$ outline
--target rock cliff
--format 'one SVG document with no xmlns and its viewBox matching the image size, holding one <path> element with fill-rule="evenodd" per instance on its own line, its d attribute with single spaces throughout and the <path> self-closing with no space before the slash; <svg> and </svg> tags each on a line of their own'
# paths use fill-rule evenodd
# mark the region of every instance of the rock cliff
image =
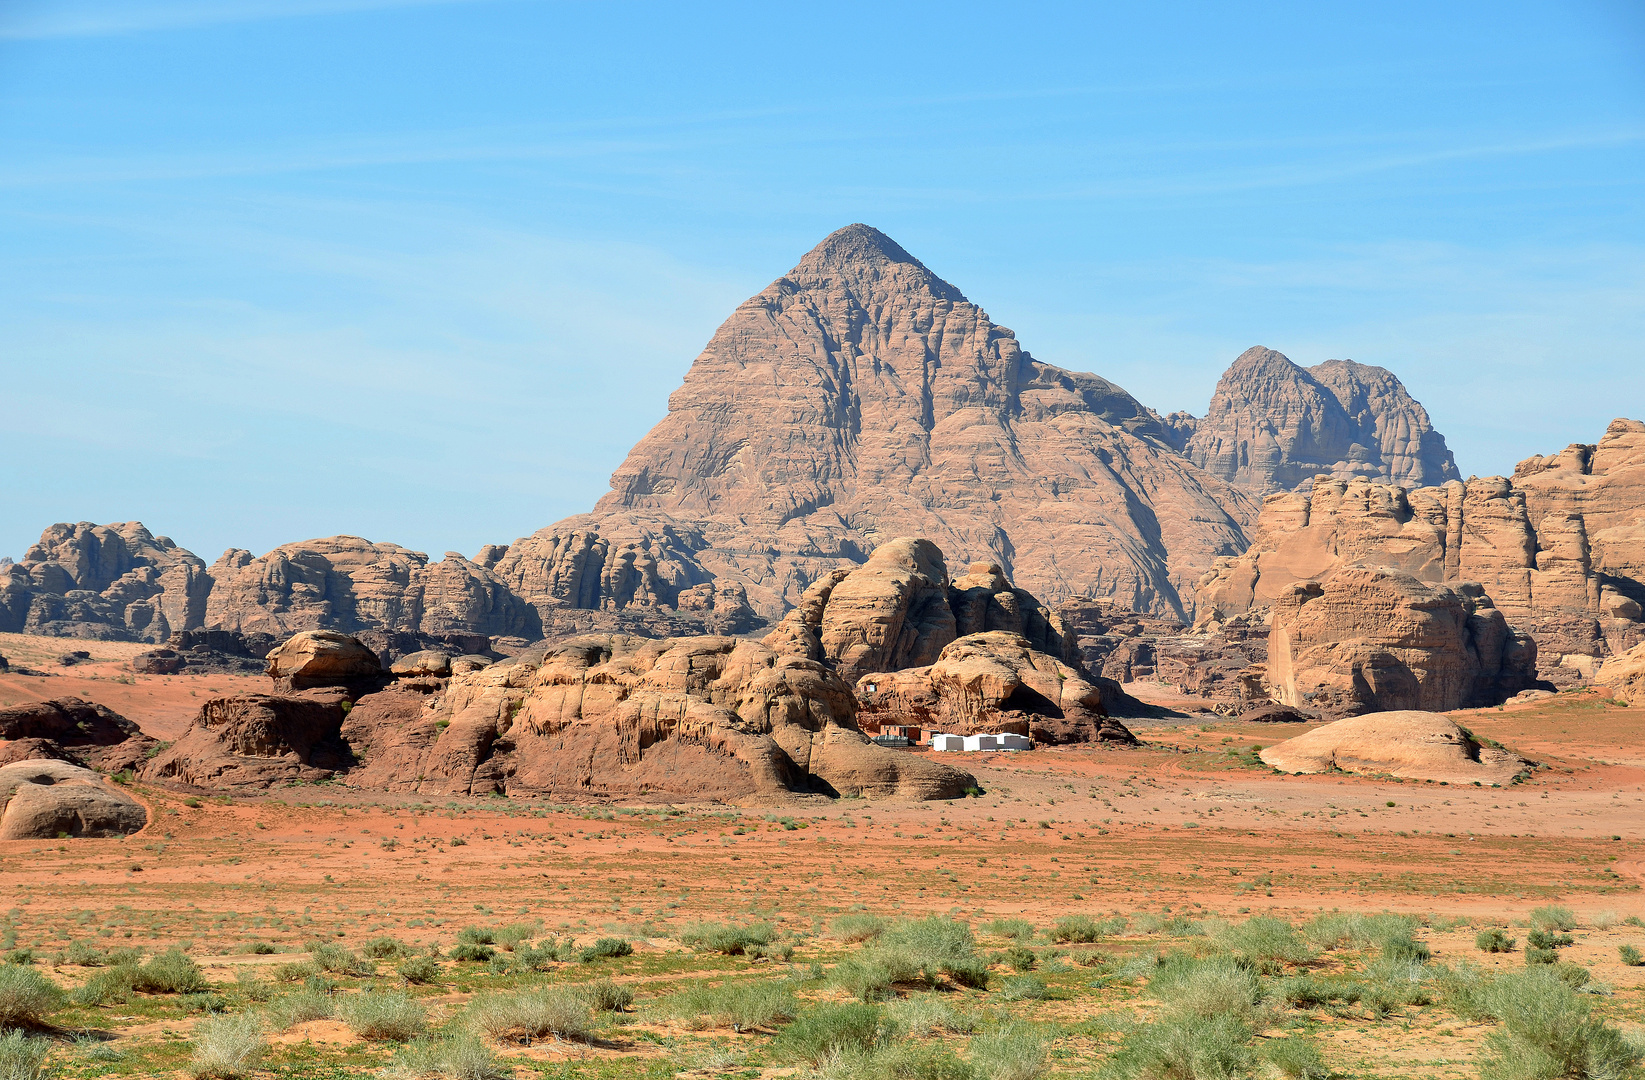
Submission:
<svg viewBox="0 0 1645 1080">
<path fill-rule="evenodd" d="M 1421 406 L 1390 371 L 1345 360 L 1331 360 L 1306 370 L 1274 350 L 1257 345 L 1241 354 L 1221 377 L 1205 417 L 1197 419 L 1179 412 L 1163 419 L 1173 441 L 1197 466 L 1256 495 L 1293 490 L 1321 474 L 1343 479 L 1363 478 L 1414 487 L 1434 485 L 1460 477 L 1451 453 Z"/>
<path fill-rule="evenodd" d="M 1367 481 L 1319 477 L 1310 492 L 1273 493 L 1266 498 L 1249 550 L 1237 558 L 1221 559 L 1199 584 L 1198 627 L 1209 630 L 1232 615 L 1269 606 L 1298 581 L 1327 581 L 1342 567 L 1358 563 L 1401 571 L 1427 583 L 1476 581 L 1508 620 L 1538 640 L 1544 677 L 1575 676 L 1563 657 L 1599 658 L 1628 650 L 1645 638 L 1640 602 L 1645 596 L 1645 423 L 1618 419 L 1597 445 L 1576 445 L 1557 455 L 1527 459 L 1511 477 L 1473 478 L 1415 490 Z"/>
</svg>

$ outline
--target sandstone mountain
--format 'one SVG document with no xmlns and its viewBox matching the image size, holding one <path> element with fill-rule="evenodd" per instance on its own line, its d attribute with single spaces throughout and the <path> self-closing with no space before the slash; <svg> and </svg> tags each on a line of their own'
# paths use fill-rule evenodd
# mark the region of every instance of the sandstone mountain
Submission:
<svg viewBox="0 0 1645 1080">
<path fill-rule="evenodd" d="M 1214 557 L 1240 552 L 1254 507 L 1241 493 L 1198 470 L 1174 450 L 1158 417 L 1110 381 L 1039 362 L 979 307 L 876 229 L 854 224 L 831 234 L 785 275 L 741 305 L 717 331 L 670 399 L 669 413 L 633 449 L 592 513 L 569 519 L 511 546 L 497 570 L 508 581 L 517 562 L 543 567 L 584 603 L 671 603 L 679 591 L 708 580 L 740 585 L 759 614 L 774 619 L 798 602 L 809 584 L 895 535 L 928 537 L 960 562 L 992 562 L 1048 603 L 1079 596 L 1115 597 L 1131 608 L 1182 614 L 1191 609 L 1190 586 Z M 603 557 L 581 556 L 593 543 L 582 536 L 605 540 Z"/>
<path fill-rule="evenodd" d="M 1206 416 L 1198 419 L 1180 412 L 1164 419 L 1172 442 L 1199 467 L 1255 495 L 1294 490 L 1321 474 L 1343 479 L 1370 479 L 1409 487 L 1432 486 L 1460 476 L 1443 436 L 1433 429 L 1427 413 L 1390 371 L 1345 360 L 1330 360 L 1305 370 L 1274 350 L 1256 346 L 1241 354 L 1220 379 Z"/>
<path fill-rule="evenodd" d="M 1557 455 L 1527 459 L 1511 478 L 1493 477 L 1412 490 L 1363 480 L 1318 477 L 1311 491 L 1268 495 L 1249 550 L 1237 558 L 1222 559 L 1199 584 L 1199 626 L 1205 630 L 1236 614 L 1271 605 L 1299 581 L 1326 582 L 1345 565 L 1378 566 L 1402 572 L 1428 583 L 1476 582 L 1512 625 L 1529 632 L 1539 644 L 1544 677 L 1559 675 L 1562 658 L 1598 658 L 1630 649 L 1645 638 L 1641 601 L 1645 598 L 1645 422 L 1615 420 L 1598 444 L 1578 444 Z"/>
</svg>

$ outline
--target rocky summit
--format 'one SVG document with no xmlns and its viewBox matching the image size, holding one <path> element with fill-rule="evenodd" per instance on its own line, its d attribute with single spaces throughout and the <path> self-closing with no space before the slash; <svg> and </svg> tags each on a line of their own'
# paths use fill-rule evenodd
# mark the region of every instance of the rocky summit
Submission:
<svg viewBox="0 0 1645 1080">
<path fill-rule="evenodd" d="M 1256 346 L 1243 352 L 1223 375 L 1203 419 L 1179 412 L 1164 418 L 1174 443 L 1197 465 L 1221 479 L 1259 496 L 1299 488 L 1321 474 L 1341 479 L 1369 479 L 1410 487 L 1437 485 L 1461 477 L 1443 436 L 1432 427 L 1428 414 L 1394 374 L 1385 369 L 1344 360 L 1330 360 L 1306 370 L 1272 349 Z"/>
<path fill-rule="evenodd" d="M 1191 608 L 1190 587 L 1212 560 L 1245 548 L 1243 525 L 1256 510 L 1243 493 L 1201 470 L 1175 451 L 1158 416 L 1106 379 L 1041 363 L 978 306 L 878 230 L 854 224 L 831 234 L 785 275 L 738 307 L 692 364 L 665 417 L 633 448 L 593 513 L 561 522 L 510 547 L 504 564 L 528 552 L 537 560 L 605 540 L 604 555 L 567 572 L 567 585 L 616 604 L 669 600 L 681 590 L 706 580 L 740 584 L 756 612 L 773 619 L 798 602 L 807 586 L 845 561 L 858 562 L 877 544 L 898 535 L 926 536 L 959 562 L 992 562 L 1048 603 L 1079 596 L 1113 597 L 1138 610 L 1182 613 Z"/>
</svg>

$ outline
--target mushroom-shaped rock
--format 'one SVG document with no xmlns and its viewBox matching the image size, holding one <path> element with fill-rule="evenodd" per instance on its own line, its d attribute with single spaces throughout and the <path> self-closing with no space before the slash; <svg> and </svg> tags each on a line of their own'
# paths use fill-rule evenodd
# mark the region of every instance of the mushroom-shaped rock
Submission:
<svg viewBox="0 0 1645 1080">
<path fill-rule="evenodd" d="M 276 688 L 285 693 L 319 687 L 338 686 L 353 688 L 381 679 L 382 669 L 378 656 L 356 638 L 333 630 L 314 630 L 297 633 L 269 653 L 266 674 L 275 680 Z"/>
<path fill-rule="evenodd" d="M 1337 720 L 1259 752 L 1262 760 L 1278 770 L 1294 773 L 1317 773 L 1336 770 L 1454 783 L 1507 784 L 1533 765 L 1505 748 L 1483 743 L 1444 714 L 1419 711 L 1392 711 Z"/>
<path fill-rule="evenodd" d="M 98 773 L 63 761 L 39 759 L 14 763 L 0 768 L 0 840 L 50 839 L 65 835 L 76 837 L 102 837 L 121 836 L 136 832 L 147 823 L 145 808 L 129 795 L 107 783 Z"/>
</svg>

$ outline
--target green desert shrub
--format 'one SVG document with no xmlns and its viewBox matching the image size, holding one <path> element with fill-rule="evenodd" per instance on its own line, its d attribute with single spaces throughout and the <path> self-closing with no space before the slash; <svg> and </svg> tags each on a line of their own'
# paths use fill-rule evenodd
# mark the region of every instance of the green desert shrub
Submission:
<svg viewBox="0 0 1645 1080">
<path fill-rule="evenodd" d="M 1642 1059 L 1641 1050 L 1600 1018 L 1593 1016 L 1591 1002 L 1546 968 L 1525 970 L 1496 979 L 1485 995 L 1488 1012 L 1501 1020 L 1501 1027 L 1486 1038 L 1487 1057 L 1480 1068 L 1483 1080 L 1542 1080 L 1546 1078 L 1588 1078 L 1605 1080 L 1635 1075 Z"/>
<path fill-rule="evenodd" d="M 740 955 L 753 945 L 768 945 L 774 937 L 774 931 L 770 923 L 758 922 L 742 926 L 724 923 L 698 922 L 686 927 L 678 936 L 681 943 L 701 951 L 721 953 L 727 955 Z"/>
<path fill-rule="evenodd" d="M 919 1043 L 892 1043 L 865 1049 L 841 1049 L 829 1054 L 811 1073 L 818 1080 L 978 1080 L 974 1065 L 957 1057 L 953 1051 L 939 1044 Z"/>
<path fill-rule="evenodd" d="M 1571 934 L 1537 928 L 1532 928 L 1527 935 L 1527 941 L 1530 946 L 1539 949 L 1552 950 L 1571 946 L 1575 942 Z"/>
<path fill-rule="evenodd" d="M 1271 1075 L 1277 1080 L 1327 1080 L 1330 1075 L 1316 1042 L 1303 1034 L 1268 1039 L 1261 1046 L 1259 1052 Z"/>
<path fill-rule="evenodd" d="M 859 912 L 844 914 L 835 919 L 831 925 L 831 930 L 834 937 L 845 943 L 858 943 L 876 938 L 884 931 L 886 924 L 884 919 L 872 914 Z"/>
<path fill-rule="evenodd" d="M 589 1003 L 583 994 L 568 985 L 532 988 L 482 995 L 470 1003 L 468 1014 L 471 1022 L 478 1030 L 499 1041 L 526 1043 L 552 1036 L 567 1040 L 585 1040 L 591 1030 L 592 1022 Z"/>
<path fill-rule="evenodd" d="M 1306 975 L 1297 975 L 1278 982 L 1276 996 L 1290 1006 L 1300 1008 L 1307 1008 L 1340 1002 L 1351 1003 L 1359 1001 L 1364 987 L 1358 980 Z"/>
<path fill-rule="evenodd" d="M 1645 965 L 1645 955 L 1635 946 L 1626 944 L 1618 947 L 1619 960 L 1626 966 L 1640 966 Z"/>
<path fill-rule="evenodd" d="M 734 980 L 721 983 L 694 982 L 664 997 L 656 1006 L 658 1012 L 675 1017 L 694 1027 L 702 1028 L 728 1026 L 740 1031 L 771 1026 L 795 1018 L 797 1007 L 792 990 L 783 982 L 772 980 Z"/>
<path fill-rule="evenodd" d="M 1027 974 L 1007 978 L 1000 990 L 1001 998 L 1006 1001 L 1033 1000 L 1042 1000 L 1048 996 L 1048 988 L 1043 978 L 1032 974 Z"/>
<path fill-rule="evenodd" d="M 402 991 L 389 990 L 366 992 L 341 998 L 337 1010 L 345 1023 L 361 1037 L 372 1040 L 405 1042 L 423 1033 L 427 1025 L 427 1013 L 423 1005 Z"/>
<path fill-rule="evenodd" d="M 1014 1023 L 973 1039 L 968 1047 L 971 1060 L 979 1080 L 1034 1080 L 1045 1071 L 1048 1051 L 1047 1039 L 1027 1025 Z"/>
<path fill-rule="evenodd" d="M 350 950 L 338 944 L 323 942 L 313 942 L 308 948 L 312 961 L 319 969 L 328 973 L 346 976 L 363 976 L 373 974 L 375 970 L 375 965 L 357 956 Z"/>
<path fill-rule="evenodd" d="M 887 964 L 869 958 L 849 958 L 835 966 L 830 975 L 831 982 L 860 1000 L 866 1002 L 884 1001 L 894 996 L 894 978 L 892 970 Z"/>
<path fill-rule="evenodd" d="M 1387 958 L 1427 960 L 1430 955 L 1429 948 L 1415 937 L 1419 923 L 1413 917 L 1391 913 L 1355 914 L 1334 912 L 1321 914 L 1302 927 L 1302 935 L 1318 948 L 1327 949 L 1351 946 L 1357 949 L 1377 949 Z"/>
<path fill-rule="evenodd" d="M 1556 950 L 1529 946 L 1524 950 L 1524 959 L 1527 966 L 1546 965 L 1552 965 L 1558 963 L 1558 954 Z"/>
<path fill-rule="evenodd" d="M 410 953 L 410 948 L 392 937 L 382 936 L 367 941 L 361 950 L 365 957 L 380 960 L 395 959 Z"/>
<path fill-rule="evenodd" d="M 416 984 L 430 984 L 438 980 L 440 969 L 438 962 L 428 955 L 406 958 L 397 965 L 396 971 L 406 982 Z"/>
<path fill-rule="evenodd" d="M 496 944 L 496 932 L 495 928 L 470 925 L 463 928 L 458 932 L 457 944 L 484 945 Z"/>
<path fill-rule="evenodd" d="M 901 1035 L 919 1038 L 940 1034 L 961 1034 L 971 1032 L 976 1027 L 974 1022 L 936 994 L 916 994 L 893 1002 L 885 1009 L 888 1026 Z"/>
<path fill-rule="evenodd" d="M 1038 955 L 1031 949 L 1018 945 L 1006 950 L 1001 955 L 1002 961 L 1019 973 L 1024 973 L 1032 970 L 1038 966 Z"/>
<path fill-rule="evenodd" d="M 49 1014 L 62 1006 L 66 996 L 61 988 L 53 981 L 33 968 L 7 965 L 0 968 L 0 1026 L 7 1027 L 36 1026 Z"/>
<path fill-rule="evenodd" d="M 632 946 L 627 940 L 614 937 L 603 937 L 596 940 L 592 945 L 582 948 L 578 954 L 578 959 L 583 963 L 591 963 L 600 959 L 621 957 L 631 955 L 633 951 Z"/>
<path fill-rule="evenodd" d="M 585 984 L 580 988 L 589 1005 L 597 1012 L 622 1012 L 631 1007 L 634 1000 L 634 992 L 630 987 L 613 982 L 609 977 Z"/>
<path fill-rule="evenodd" d="M 310 960 L 305 960 L 277 965 L 273 968 L 272 977 L 276 982 L 303 982 L 310 978 L 320 974 L 320 968 Z"/>
<path fill-rule="evenodd" d="M 1230 1016 L 1248 1024 L 1257 1018 L 1262 995 L 1259 980 L 1251 969 L 1231 957 L 1221 955 L 1199 958 L 1180 953 L 1171 953 L 1148 983 L 1149 992 L 1172 1012 L 1205 1019 L 1217 1016 Z"/>
<path fill-rule="evenodd" d="M 129 965 L 116 965 L 96 973 L 72 993 L 72 998 L 78 1005 L 97 1006 L 125 1002 L 135 990 L 136 978 L 136 967 Z"/>
<path fill-rule="evenodd" d="M 495 950 L 484 944 L 461 942 L 452 948 L 448 955 L 453 961 L 474 962 L 489 962 L 496 954 Z"/>
<path fill-rule="evenodd" d="M 272 955 L 277 951 L 274 945 L 265 941 L 254 941 L 247 944 L 246 949 L 248 953 L 255 955 Z"/>
<path fill-rule="evenodd" d="M 45 1038 L 32 1038 L 19 1031 L 13 1031 L 0 1038 L 0 1080 L 37 1080 L 46 1075 L 46 1059 L 52 1044 Z"/>
<path fill-rule="evenodd" d="M 858 1053 L 872 1049 L 879 1040 L 883 1014 L 879 1006 L 858 1002 L 844 1003 L 820 1003 L 803 1010 L 780 1033 L 772 1045 L 773 1052 L 778 1059 L 818 1065 L 832 1055 Z"/>
<path fill-rule="evenodd" d="M 1482 929 L 1476 936 L 1475 945 L 1481 951 L 1492 953 L 1502 953 L 1511 952 L 1517 941 L 1500 928 L 1493 928 Z"/>
<path fill-rule="evenodd" d="M 194 1049 L 188 1067 L 189 1074 L 199 1080 L 237 1080 L 248 1075 L 256 1069 L 267 1050 L 267 1043 L 263 1033 L 263 1018 L 255 1013 L 212 1015 L 196 1025 L 193 1034 Z"/>
<path fill-rule="evenodd" d="M 512 1071 L 504 1068 L 483 1040 L 473 1033 L 459 1032 L 439 1037 L 419 1039 L 401 1047 L 382 1074 L 392 1080 L 502 1080 L 513 1075 Z"/>
<path fill-rule="evenodd" d="M 541 924 L 529 923 L 512 923 L 497 929 L 494 933 L 494 939 L 491 943 L 511 952 L 538 934 Z"/>
<path fill-rule="evenodd" d="M 1260 965 L 1283 961 L 1296 963 L 1311 959 L 1314 953 L 1302 936 L 1290 923 L 1274 917 L 1258 915 L 1240 923 L 1225 927 L 1216 936 L 1217 943 L 1236 956 Z"/>
<path fill-rule="evenodd" d="M 309 990 L 300 990 L 280 998 L 268 1010 L 270 1024 L 278 1031 L 285 1031 L 299 1024 L 314 1020 L 330 1018 L 334 1012 L 335 1004 L 331 995 Z"/>
<path fill-rule="evenodd" d="M 1576 918 L 1570 909 L 1562 906 L 1552 905 L 1535 908 L 1531 913 L 1529 920 L 1532 928 L 1546 931 L 1561 932 L 1569 932 L 1575 930 L 1577 926 Z"/>
<path fill-rule="evenodd" d="M 1031 922 L 1018 918 L 996 918 L 990 922 L 986 928 L 987 933 L 995 936 L 1007 938 L 1022 942 L 1030 941 L 1035 936 L 1035 928 Z M 1073 918 L 1090 920 L 1084 916 L 1077 916 Z"/>
<path fill-rule="evenodd" d="M 91 941 L 86 939 L 73 940 L 65 949 L 61 959 L 63 963 L 79 966 L 102 966 L 108 963 L 108 954 Z"/>
<path fill-rule="evenodd" d="M 1182 1014 L 1171 1014 L 1133 1030 L 1108 1062 L 1100 1075 L 1118 1080 L 1229 1080 L 1250 1075 L 1255 1058 L 1250 1047 L 1253 1030 L 1234 1015 L 1220 1015 L 1207 1018 Z"/>
<path fill-rule="evenodd" d="M 153 958 L 146 963 L 134 969 L 134 988 L 140 991 L 155 993 L 192 993 L 208 989 L 208 984 L 198 964 L 176 947 Z"/>
</svg>

